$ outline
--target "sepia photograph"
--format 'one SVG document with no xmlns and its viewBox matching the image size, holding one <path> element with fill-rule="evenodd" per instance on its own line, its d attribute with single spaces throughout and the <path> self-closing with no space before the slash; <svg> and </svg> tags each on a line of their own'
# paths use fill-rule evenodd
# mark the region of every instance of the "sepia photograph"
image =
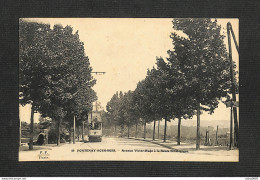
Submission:
<svg viewBox="0 0 260 180">
<path fill-rule="evenodd" d="M 19 120 L 20 124 L 19 133 L 19 161 L 161 161 L 239 162 L 239 18 L 234 18 L 19 18 Z"/>
</svg>

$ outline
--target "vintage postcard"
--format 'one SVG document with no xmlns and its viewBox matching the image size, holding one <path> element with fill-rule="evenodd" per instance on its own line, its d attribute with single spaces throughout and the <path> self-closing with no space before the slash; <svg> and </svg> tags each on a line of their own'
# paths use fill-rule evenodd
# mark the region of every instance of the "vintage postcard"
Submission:
<svg viewBox="0 0 260 180">
<path fill-rule="evenodd" d="M 19 18 L 19 106 L 20 129 L 19 148 L 19 161 L 189 161 L 212 162 L 239 162 L 239 85 L 239 19 L 189 18 Z"/>
</svg>

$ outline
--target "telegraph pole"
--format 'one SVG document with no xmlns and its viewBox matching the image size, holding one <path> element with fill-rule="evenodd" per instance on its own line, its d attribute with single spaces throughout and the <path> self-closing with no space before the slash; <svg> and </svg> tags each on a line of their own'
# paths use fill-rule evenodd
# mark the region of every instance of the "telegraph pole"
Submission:
<svg viewBox="0 0 260 180">
<path fill-rule="evenodd" d="M 83 119 L 82 124 L 82 140 L 84 143 L 84 128 L 85 130 L 84 125 L 85 121 Z"/>
<path fill-rule="evenodd" d="M 158 120 L 158 141 L 160 138 L 160 131 L 159 133 L 160 125 L 160 120 Z"/>
<path fill-rule="evenodd" d="M 19 135 L 19 146 L 21 146 L 21 140 L 22 136 L 20 135 L 22 135 L 21 131 L 23 131 L 21 129 L 22 127 L 20 113 L 20 106 L 19 108 L 19 120 L 20 124 Z"/>
<path fill-rule="evenodd" d="M 230 116 L 230 141 L 229 150 L 231 150 L 232 146 L 232 135 L 233 131 L 232 133 L 233 126 L 232 119 L 232 104 L 231 106 L 231 110 L 230 113 L 231 111 Z"/>
<path fill-rule="evenodd" d="M 216 137 L 216 143 L 214 144 L 218 144 L 218 126 L 217 124 Z"/>
<path fill-rule="evenodd" d="M 234 33 L 230 22 L 227 23 L 227 27 L 228 43 L 229 51 L 230 67 L 231 83 L 232 101 L 234 102 L 231 102 L 232 104 L 236 102 L 236 95 L 234 83 L 234 77 L 233 66 L 232 53 L 231 42 L 230 31 L 231 31 L 236 48 L 239 54 L 239 48 L 236 40 L 235 35 Z M 237 110 L 236 106 L 233 106 L 234 122 L 234 146 L 237 147 L 238 147 L 238 125 L 237 114 Z"/>
<path fill-rule="evenodd" d="M 74 114 L 73 127 L 73 144 L 75 144 L 75 130 L 76 132 L 75 127 L 75 122 L 76 124 L 75 120 L 75 116 Z"/>
</svg>

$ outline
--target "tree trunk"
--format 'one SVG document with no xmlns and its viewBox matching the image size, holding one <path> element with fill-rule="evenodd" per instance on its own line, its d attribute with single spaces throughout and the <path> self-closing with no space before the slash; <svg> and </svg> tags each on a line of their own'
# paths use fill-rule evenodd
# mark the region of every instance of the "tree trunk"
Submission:
<svg viewBox="0 0 260 180">
<path fill-rule="evenodd" d="M 158 120 L 158 141 L 160 138 L 160 131 L 159 133 L 160 125 L 160 120 Z"/>
<path fill-rule="evenodd" d="M 121 125 L 121 137 L 123 137 L 124 131 L 124 125 Z"/>
<path fill-rule="evenodd" d="M 69 135 L 70 141 L 69 142 L 71 145 L 72 141 L 72 136 L 71 138 L 72 134 L 72 129 L 70 125 L 69 131 Z"/>
<path fill-rule="evenodd" d="M 165 117 L 165 121 L 164 134 L 164 138 L 163 142 L 166 142 L 166 135 L 167 123 L 167 119 Z"/>
<path fill-rule="evenodd" d="M 59 121 L 61 121 L 59 118 L 57 126 L 57 146 L 61 145 L 60 144 L 60 126 L 61 122 Z"/>
<path fill-rule="evenodd" d="M 84 133 L 85 129 L 84 125 L 84 121 L 82 121 L 82 140 L 84 143 Z"/>
<path fill-rule="evenodd" d="M 205 145 L 207 145 L 208 135 L 208 133 L 206 129 L 205 141 Z"/>
<path fill-rule="evenodd" d="M 196 146 L 196 150 L 199 150 L 200 148 L 200 103 L 198 103 L 197 108 L 197 133 Z"/>
<path fill-rule="evenodd" d="M 154 120 L 153 135 L 153 140 L 155 140 L 155 129 L 156 121 Z"/>
<path fill-rule="evenodd" d="M 75 122 L 76 124 L 75 120 L 75 116 L 74 115 L 73 126 L 73 144 L 75 144 L 75 132 L 76 134 L 75 130 L 76 132 L 75 127 Z"/>
<path fill-rule="evenodd" d="M 31 110 L 30 125 L 30 137 L 29 146 L 29 150 L 33 150 L 33 138 L 34 124 L 34 105 L 32 102 Z"/>
<path fill-rule="evenodd" d="M 136 123 L 136 124 L 135 137 L 136 139 L 137 137 L 137 133 L 138 123 Z"/>
<path fill-rule="evenodd" d="M 181 118 L 179 118 L 178 121 L 178 132 L 177 145 L 180 145 L 180 137 L 181 123 Z"/>
<path fill-rule="evenodd" d="M 78 126 L 77 130 L 77 134 L 78 142 L 80 142 L 80 126 Z"/>
<path fill-rule="evenodd" d="M 144 139 L 146 139 L 146 119 L 144 122 Z"/>
<path fill-rule="evenodd" d="M 214 143 L 218 145 L 218 127 L 217 125 L 216 136 L 216 143 Z"/>
<path fill-rule="evenodd" d="M 115 131 L 114 136 L 116 136 L 116 124 L 115 127 Z"/>
<path fill-rule="evenodd" d="M 129 130 L 130 128 L 128 124 L 128 126 L 128 139 L 129 137 Z"/>
<path fill-rule="evenodd" d="M 88 120 L 84 123 L 86 123 L 86 129 L 85 127 L 86 135 L 87 136 L 89 135 L 89 131 L 90 127 L 89 128 L 90 125 L 88 121 Z M 87 138 L 87 139 L 88 139 L 89 138 Z"/>
<path fill-rule="evenodd" d="M 211 144 L 209 134 L 209 129 L 208 127 L 207 135 L 208 139 L 207 140 L 207 144 L 210 145 Z"/>
</svg>

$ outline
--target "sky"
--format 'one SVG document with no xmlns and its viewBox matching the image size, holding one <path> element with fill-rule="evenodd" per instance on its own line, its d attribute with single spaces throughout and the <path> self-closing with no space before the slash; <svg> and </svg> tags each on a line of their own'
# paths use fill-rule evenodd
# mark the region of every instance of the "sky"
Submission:
<svg viewBox="0 0 260 180">
<path fill-rule="evenodd" d="M 172 18 L 28 18 L 26 20 L 51 24 L 51 28 L 55 24 L 60 24 L 64 26 L 69 25 L 73 27 L 74 32 L 78 30 L 80 39 L 84 44 L 85 52 L 89 59 L 94 72 L 97 71 L 107 72 L 103 75 L 93 75 L 97 82 L 93 89 L 97 92 L 98 100 L 104 108 L 108 102 L 116 91 L 121 91 L 125 92 L 129 90 L 134 90 L 138 82 L 144 79 L 148 68 L 155 67 L 156 57 L 167 57 L 167 50 L 172 49 L 172 41 L 170 37 L 171 32 L 173 32 L 172 23 Z M 209 115 L 204 112 L 201 116 L 201 120 L 224 120 L 226 121 L 230 119 L 230 110 L 221 102 L 213 115 Z M 226 36 L 226 26 L 227 22 L 231 22 L 237 40 L 239 43 L 239 33 L 238 31 L 239 23 L 238 19 L 217 19 L 219 24 L 221 25 Z M 29 122 L 30 116 L 30 105 L 20 108 L 21 121 Z M 233 59 L 238 67 L 238 55 L 235 49 L 234 43 L 232 42 Z M 187 121 L 191 126 L 194 122 L 196 126 L 196 121 Z M 35 115 L 37 121 L 39 114 Z M 227 44 L 227 37 L 225 40 L 225 44 Z M 192 119 L 195 120 L 196 116 Z"/>
</svg>

